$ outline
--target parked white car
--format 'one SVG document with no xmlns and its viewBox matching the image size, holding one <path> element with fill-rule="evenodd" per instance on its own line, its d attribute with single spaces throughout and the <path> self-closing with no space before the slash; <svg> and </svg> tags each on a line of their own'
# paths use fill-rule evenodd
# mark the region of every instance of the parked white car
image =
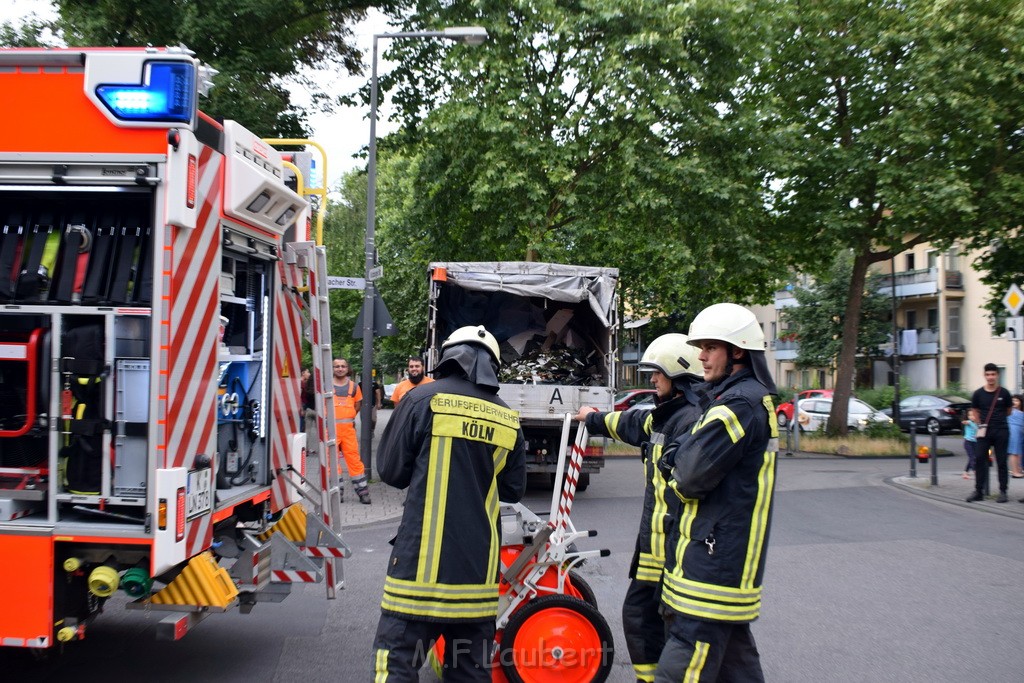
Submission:
<svg viewBox="0 0 1024 683">
<path fill-rule="evenodd" d="M 826 426 L 832 407 L 832 397 L 816 397 L 799 401 L 797 405 L 798 416 L 795 422 L 799 424 L 802 432 L 815 431 Z M 892 423 L 891 417 L 881 412 L 876 410 L 866 403 L 856 398 L 850 397 L 848 410 L 847 423 L 849 430 L 862 430 L 872 423 Z"/>
</svg>

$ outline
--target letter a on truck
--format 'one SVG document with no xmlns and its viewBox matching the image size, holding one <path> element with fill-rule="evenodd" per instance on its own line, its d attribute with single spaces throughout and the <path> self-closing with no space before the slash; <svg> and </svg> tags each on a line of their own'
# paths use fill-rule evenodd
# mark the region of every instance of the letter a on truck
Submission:
<svg viewBox="0 0 1024 683">
<path fill-rule="evenodd" d="M 159 637 L 178 639 L 205 616 L 284 597 L 294 582 L 325 581 L 329 598 L 341 584 L 340 560 L 349 554 L 338 533 L 336 481 L 323 466 L 318 490 L 304 477 L 307 446 L 326 465 L 334 424 L 320 421 L 317 442 L 307 445 L 299 426 L 299 378 L 304 329 L 318 348 L 330 342 L 317 292 L 326 290 L 323 249 L 308 241 L 310 208 L 296 168 L 273 147 L 231 120 L 213 120 L 197 108 L 212 72 L 184 48 L 123 48 L 119 49 L 0 49 L 0 218 L 0 646 L 43 649 L 83 638 L 88 625 L 106 606 L 145 610 Z M 318 401 L 324 399 L 323 359 L 313 354 Z"/>
</svg>

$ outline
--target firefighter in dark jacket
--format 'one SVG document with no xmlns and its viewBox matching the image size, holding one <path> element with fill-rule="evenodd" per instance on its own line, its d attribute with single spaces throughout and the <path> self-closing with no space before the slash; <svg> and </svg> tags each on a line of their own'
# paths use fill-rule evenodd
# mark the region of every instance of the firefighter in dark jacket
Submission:
<svg viewBox="0 0 1024 683">
<path fill-rule="evenodd" d="M 385 580 L 381 615 L 374 644 L 376 681 L 418 681 L 418 670 L 436 639 L 443 635 L 445 642 L 443 681 L 491 681 L 490 657 L 498 608 L 499 551 L 500 547 L 499 502 L 519 502 L 526 483 L 524 445 L 518 414 L 497 397 L 498 341 L 482 326 L 458 328 L 442 345 L 442 358 L 434 371 L 437 381 L 422 385 L 399 403 L 386 428 L 379 449 L 378 471 L 383 482 L 407 491 L 402 521 L 395 538 Z"/>
<path fill-rule="evenodd" d="M 707 384 L 705 410 L 691 430 L 665 448 L 659 467 L 670 472 L 670 486 L 682 502 L 678 519 L 674 562 L 664 573 L 662 597 L 668 619 L 667 638 L 655 675 L 657 682 L 763 681 L 763 673 L 749 623 L 759 616 L 762 581 L 772 508 L 778 436 L 772 396 L 776 391 L 764 355 L 764 335 L 753 313 L 739 305 L 724 303 L 707 307 L 696 316 L 689 330 L 689 343 L 697 346 Z"/>
<path fill-rule="evenodd" d="M 581 408 L 575 419 L 585 421 L 589 434 L 607 436 L 620 441 L 641 447 L 646 482 L 640 526 L 629 574 L 631 581 L 622 606 L 623 631 L 637 681 L 651 682 L 665 641 L 665 624 L 659 611 L 662 575 L 666 560 L 668 537 L 676 524 L 679 501 L 656 466 L 664 445 L 689 429 L 701 414 L 699 399 L 703 377 L 697 349 L 687 343 L 686 335 L 672 333 L 659 336 L 647 348 L 639 364 L 639 370 L 651 372 L 651 381 L 657 392 L 655 409 L 603 413 L 590 406 Z"/>
</svg>

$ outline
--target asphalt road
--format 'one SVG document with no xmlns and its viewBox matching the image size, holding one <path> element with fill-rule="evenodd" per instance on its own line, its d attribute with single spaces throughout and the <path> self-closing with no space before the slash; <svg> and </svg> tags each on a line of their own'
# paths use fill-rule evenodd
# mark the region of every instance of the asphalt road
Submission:
<svg viewBox="0 0 1024 683">
<path fill-rule="evenodd" d="M 780 458 L 762 618 L 753 625 L 767 680 L 788 683 L 832 681 L 1018 681 L 1024 678 L 1024 653 L 1020 641 L 1024 550 L 1021 521 L 934 501 L 885 485 L 884 478 L 906 473 L 903 460 L 863 461 L 829 458 Z M 281 604 L 259 604 L 251 614 L 213 615 L 179 643 L 155 642 L 152 630 L 157 615 L 119 610 L 116 603 L 90 628 L 88 637 L 49 662 L 35 662 L 22 650 L 0 650 L 1 679 L 44 681 L 216 681 L 220 683 L 264 681 L 372 681 L 371 648 L 389 545 L 398 524 L 386 523 L 346 533 L 355 555 L 345 563 L 347 588 L 332 602 L 322 600 L 322 586 L 303 586 Z M 614 459 L 578 499 L 573 518 L 577 528 L 594 528 L 600 533 L 585 546 L 610 548 L 611 556 L 590 562 L 581 571 L 594 589 L 616 639 L 616 664 L 609 681 L 633 681 L 623 643 L 619 615 L 643 484 L 636 459 Z M 546 509 L 550 493 L 533 489 L 527 496 L 532 509 Z M 963 467 L 958 458 L 943 458 L 943 468 Z"/>
</svg>

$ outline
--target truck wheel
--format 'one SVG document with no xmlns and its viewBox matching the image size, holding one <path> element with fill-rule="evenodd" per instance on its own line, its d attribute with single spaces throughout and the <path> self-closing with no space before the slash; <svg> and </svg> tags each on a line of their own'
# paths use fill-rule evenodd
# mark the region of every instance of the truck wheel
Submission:
<svg viewBox="0 0 1024 683">
<path fill-rule="evenodd" d="M 593 607 L 580 599 L 564 595 L 550 595 L 530 600 L 511 616 L 501 638 L 499 660 L 503 671 L 511 683 L 601 683 L 606 680 L 612 668 L 614 656 L 614 645 L 611 631 L 604 617 Z"/>
<path fill-rule="evenodd" d="M 785 413 L 781 411 L 777 413 L 777 422 L 779 427 L 784 429 L 787 425 L 788 419 Z"/>
</svg>

